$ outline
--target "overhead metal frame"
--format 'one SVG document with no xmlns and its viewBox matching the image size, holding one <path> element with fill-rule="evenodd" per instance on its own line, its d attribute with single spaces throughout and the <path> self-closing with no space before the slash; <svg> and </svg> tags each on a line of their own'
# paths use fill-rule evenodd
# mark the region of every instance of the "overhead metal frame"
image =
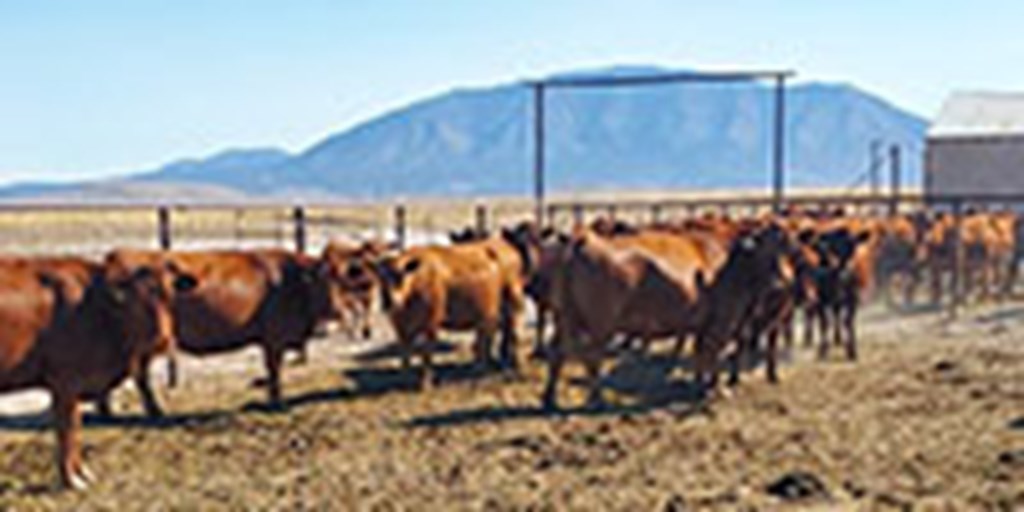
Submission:
<svg viewBox="0 0 1024 512">
<path fill-rule="evenodd" d="M 780 209 L 784 197 L 785 175 L 785 147 L 786 81 L 796 74 L 792 71 L 720 71 L 716 72 L 683 72 L 625 76 L 566 77 L 527 82 L 533 91 L 533 147 L 534 151 L 533 166 L 535 213 L 537 222 L 543 224 L 544 219 L 546 192 L 546 93 L 548 89 L 565 88 L 608 88 L 650 86 L 678 83 L 726 83 L 770 81 L 774 82 L 772 164 L 772 196 L 775 209 Z"/>
</svg>

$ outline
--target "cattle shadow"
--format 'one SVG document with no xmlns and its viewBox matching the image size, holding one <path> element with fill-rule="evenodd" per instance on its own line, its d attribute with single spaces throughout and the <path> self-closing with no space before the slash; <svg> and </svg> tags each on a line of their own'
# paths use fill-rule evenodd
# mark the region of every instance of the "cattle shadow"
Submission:
<svg viewBox="0 0 1024 512">
<path fill-rule="evenodd" d="M 160 417 L 150 417 L 141 413 L 122 413 L 111 416 L 102 415 L 92 412 L 83 413 L 83 428 L 90 428 L 155 429 L 159 430 L 198 426 L 232 418 L 236 411 L 220 410 L 183 413 L 170 414 Z M 0 431 L 12 431 L 35 432 L 50 430 L 53 426 L 51 414 L 47 411 L 31 413 L 0 415 Z"/>
<path fill-rule="evenodd" d="M 376 349 L 356 355 L 353 360 L 368 365 L 342 370 L 341 375 L 352 385 L 336 388 L 309 392 L 288 397 L 284 401 L 286 408 L 298 407 L 320 403 L 354 400 L 402 392 L 418 392 L 421 367 L 420 351 L 413 356 L 411 369 L 402 369 L 399 365 L 390 363 L 400 358 L 404 351 L 398 343 L 391 343 Z M 501 377 L 514 378 L 507 368 L 497 365 L 482 366 L 471 360 L 458 362 L 446 360 L 434 362 L 434 385 L 441 386 L 476 381 L 487 378 Z M 458 352 L 458 345 L 443 341 L 435 344 L 432 352 L 436 357 Z M 253 403 L 246 407 L 261 410 L 261 404 Z"/>
<path fill-rule="evenodd" d="M 406 428 L 441 427 L 451 427 L 485 423 L 580 416 L 587 417 L 615 416 L 641 414 L 657 410 L 670 409 L 679 419 L 707 412 L 707 402 L 701 389 L 695 385 L 687 372 L 681 372 L 680 368 L 688 368 L 693 364 L 686 358 L 679 358 L 666 354 L 650 354 L 631 350 L 620 354 L 602 378 L 601 384 L 603 389 L 620 397 L 622 402 L 608 403 L 596 408 L 578 404 L 568 405 L 564 398 L 559 409 L 548 409 L 541 407 L 539 400 L 541 385 L 537 389 L 537 402 L 527 405 L 492 405 L 455 410 L 439 414 L 414 417 L 402 424 Z M 578 377 L 565 380 L 567 386 L 582 387 L 587 385 L 584 379 Z"/>
</svg>

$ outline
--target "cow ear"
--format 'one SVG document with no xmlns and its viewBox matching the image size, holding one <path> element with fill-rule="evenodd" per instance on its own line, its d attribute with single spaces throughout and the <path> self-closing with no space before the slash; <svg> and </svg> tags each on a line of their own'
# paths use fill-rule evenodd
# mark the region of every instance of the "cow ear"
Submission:
<svg viewBox="0 0 1024 512">
<path fill-rule="evenodd" d="M 402 274 L 408 274 L 414 272 L 420 268 L 422 261 L 418 258 L 413 258 L 405 263 L 402 267 Z"/>
<path fill-rule="evenodd" d="M 540 239 L 545 240 L 550 238 L 556 235 L 556 230 L 552 227 L 549 226 L 542 229 L 540 233 Z"/>
<path fill-rule="evenodd" d="M 811 229 L 804 229 L 799 232 L 797 237 L 798 241 L 802 244 L 809 244 L 813 241 L 815 237 L 815 232 Z"/>
<path fill-rule="evenodd" d="M 173 286 L 176 293 L 187 293 L 192 291 L 197 288 L 199 283 L 197 278 L 190 274 L 184 273 L 180 273 L 174 278 Z"/>
<path fill-rule="evenodd" d="M 861 244 L 866 242 L 870 240 L 871 234 L 869 231 L 863 231 L 858 233 L 854 239 L 855 244 Z"/>
</svg>

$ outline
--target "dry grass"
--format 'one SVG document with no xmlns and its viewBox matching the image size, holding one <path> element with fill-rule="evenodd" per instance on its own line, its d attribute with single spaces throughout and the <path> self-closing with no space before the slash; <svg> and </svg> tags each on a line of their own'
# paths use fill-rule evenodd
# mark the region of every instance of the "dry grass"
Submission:
<svg viewBox="0 0 1024 512">
<path fill-rule="evenodd" d="M 30 210 L 0 209 L 0 252 L 23 254 L 69 253 L 97 256 L 114 247 L 157 247 L 157 215 L 153 209 L 45 209 L 38 207 Z M 219 247 L 291 246 L 294 236 L 291 207 L 259 208 L 252 206 L 235 208 L 176 208 L 172 210 L 173 239 L 175 248 Z M 407 228 L 415 242 L 444 239 L 449 230 L 475 224 L 475 210 L 478 205 L 487 206 L 491 225 L 507 225 L 534 217 L 533 204 L 530 199 L 518 197 L 490 197 L 474 199 L 417 199 L 405 201 Z M 314 251 L 333 238 L 388 238 L 394 235 L 395 203 L 351 203 L 353 204 L 309 209 L 307 215 L 310 222 L 308 230 L 309 246 Z M 685 199 L 711 199 L 764 197 L 763 191 L 737 190 L 675 190 L 671 191 L 605 191 L 553 195 L 552 202 L 606 202 L 610 201 L 651 202 Z M 649 218 L 648 208 L 632 211 L 617 211 L 619 218 L 642 221 Z M 847 191 L 815 189 L 799 192 L 819 194 L 841 194 Z M 558 219 L 563 226 L 571 221 L 571 216 L 566 212 Z M 667 217 L 685 212 L 662 212 Z M 744 214 L 750 211 L 738 211 L 733 213 Z"/>
<path fill-rule="evenodd" d="M 251 352 L 186 367 L 186 386 L 170 395 L 169 406 L 178 416 L 161 426 L 132 420 L 120 425 L 94 425 L 86 432 L 87 458 L 103 481 L 87 495 L 49 492 L 51 434 L 29 428 L 38 421 L 9 419 L 0 424 L 0 509 L 296 509 L 300 508 L 394 510 L 414 509 L 655 510 L 675 504 L 697 509 L 776 509 L 784 504 L 765 492 L 766 485 L 790 471 L 807 471 L 822 479 L 830 496 L 797 504 L 812 509 L 1020 510 L 1024 505 L 1024 324 L 1022 309 L 1011 308 L 977 311 L 955 324 L 943 324 L 933 314 L 900 320 L 874 310 L 865 321 L 866 341 L 860 363 L 814 361 L 809 350 L 798 350 L 778 386 L 766 385 L 760 372 L 747 377 L 734 396 L 702 409 L 686 399 L 685 371 L 670 372 L 664 359 L 628 357 L 618 362 L 609 383 L 615 404 L 606 411 L 543 415 L 536 408 L 544 369 L 533 364 L 522 379 L 473 375 L 459 364 L 469 359 L 466 350 L 446 358 L 445 382 L 432 393 L 412 392 L 392 361 L 354 361 L 339 343 L 316 343 L 311 366 L 289 368 L 286 388 L 294 403 L 287 414 L 270 414 L 244 408 L 261 395 L 246 383 L 260 372 Z M 568 384 L 561 398 L 566 405 L 581 402 L 583 390 Z M 135 409 L 134 395 L 122 393 L 118 399 Z"/>
</svg>

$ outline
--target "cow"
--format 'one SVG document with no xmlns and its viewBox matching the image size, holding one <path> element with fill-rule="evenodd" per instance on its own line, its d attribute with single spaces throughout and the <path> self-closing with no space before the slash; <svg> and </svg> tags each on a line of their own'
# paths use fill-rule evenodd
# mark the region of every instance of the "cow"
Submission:
<svg viewBox="0 0 1024 512">
<path fill-rule="evenodd" d="M 548 376 L 541 400 L 542 407 L 547 410 L 557 409 L 557 389 L 565 358 L 570 355 L 581 359 L 587 370 L 590 389 L 586 405 L 599 408 L 603 402 L 600 380 L 602 361 L 613 336 L 622 333 L 643 338 L 673 336 L 682 339 L 694 332 L 702 316 L 698 292 L 702 281 L 703 257 L 696 246 L 691 247 L 689 263 L 678 253 L 671 261 L 642 247 L 622 247 L 594 233 L 582 231 L 560 245 L 551 260 L 550 295 L 556 319 L 556 335 L 548 352 Z"/>
<path fill-rule="evenodd" d="M 179 297 L 172 303 L 179 350 L 193 355 L 204 356 L 233 351 L 254 344 L 262 348 L 269 410 L 280 410 L 283 406 L 281 388 L 281 367 L 286 350 L 302 350 L 320 323 L 337 316 L 330 298 L 329 266 L 320 260 L 283 249 L 169 252 L 134 250 L 117 250 L 108 255 L 108 261 L 123 272 L 130 272 L 141 266 L 167 262 L 199 279 L 200 286 L 190 294 Z M 159 417 L 163 412 L 148 382 L 148 371 L 143 367 L 136 382 L 148 416 Z M 109 406 L 102 406 L 106 397 L 101 402 L 101 409 L 109 412 Z M 162 353 L 154 350 L 149 359 Z"/>
<path fill-rule="evenodd" d="M 922 223 L 919 214 L 892 215 L 878 222 L 879 240 L 874 272 L 877 276 L 878 286 L 890 306 L 895 304 L 894 292 L 901 295 L 903 304 L 909 306 L 912 302 L 922 277 L 921 270 L 925 263 L 926 257 L 923 244 L 923 231 L 918 228 Z"/>
<path fill-rule="evenodd" d="M 418 349 L 421 353 L 423 364 L 418 386 L 425 390 L 434 384 L 432 352 L 441 330 L 472 331 L 476 334 L 476 361 L 481 367 L 492 364 L 492 340 L 500 329 L 503 337 L 500 358 L 503 365 L 517 369 L 516 330 L 523 308 L 522 278 L 511 258 L 518 258 L 510 247 L 502 251 L 497 240 L 488 240 L 452 246 L 420 246 L 383 258 L 375 265 L 380 282 L 381 304 L 390 321 L 403 349 L 402 368 L 411 371 L 411 354 Z"/>
<path fill-rule="evenodd" d="M 730 383 L 738 382 L 739 358 L 761 331 L 769 333 L 766 350 L 766 371 L 769 382 L 777 382 L 777 334 L 780 327 L 778 323 L 786 318 L 787 299 L 791 297 L 793 283 L 791 270 L 786 265 L 789 240 L 785 231 L 774 223 L 737 237 L 731 245 L 725 262 L 713 280 L 703 285 L 701 290 L 705 311 L 698 329 L 695 354 L 694 381 L 697 387 L 705 392 L 712 391 L 717 387 L 718 367 L 722 354 L 731 347 L 732 359 Z"/>
<path fill-rule="evenodd" d="M 67 488 L 83 489 L 94 479 L 82 461 L 79 439 L 81 426 L 80 401 L 92 399 L 109 392 L 128 376 L 138 373 L 146 357 L 152 352 L 169 349 L 175 342 L 174 326 L 171 320 L 171 301 L 187 294 L 197 286 L 195 278 L 168 265 L 139 266 L 129 273 L 113 272 L 108 265 L 68 257 L 39 259 L 19 258 L 0 261 L 0 336 L 0 393 L 42 386 L 50 392 L 58 446 L 57 466 L 60 483 Z"/>
<path fill-rule="evenodd" d="M 873 236 L 870 231 L 854 231 L 844 226 L 819 233 L 801 233 L 801 239 L 815 250 L 817 265 L 811 269 L 816 295 L 813 317 L 817 319 L 820 333 L 819 359 L 827 359 L 830 344 L 845 345 L 848 360 L 857 360 L 856 319 L 861 299 L 870 286 L 872 264 Z"/>
<path fill-rule="evenodd" d="M 362 339 L 369 339 L 373 337 L 372 320 L 373 305 L 379 284 L 374 269 L 374 262 L 390 251 L 395 250 L 394 246 L 378 241 L 366 241 L 356 245 L 334 239 L 322 251 L 321 258 L 327 266 L 325 270 L 326 276 L 334 285 L 330 287 L 333 309 L 346 317 L 343 322 L 346 326 L 357 330 Z"/>
</svg>

